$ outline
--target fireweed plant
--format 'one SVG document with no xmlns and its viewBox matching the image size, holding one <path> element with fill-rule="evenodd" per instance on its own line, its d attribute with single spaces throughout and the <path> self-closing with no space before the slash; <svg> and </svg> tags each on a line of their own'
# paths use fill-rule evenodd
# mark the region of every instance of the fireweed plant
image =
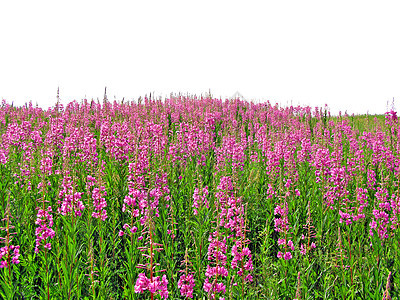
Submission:
<svg viewBox="0 0 400 300">
<path fill-rule="evenodd" d="M 174 95 L 164 100 L 147 97 L 134 101 L 109 102 L 105 94 L 103 102 L 84 99 L 63 105 L 59 103 L 45 110 L 28 103 L 18 108 L 2 100 L 0 107 L 0 299 L 399 299 L 400 289 L 400 123 L 394 110 L 380 116 L 330 115 L 328 108 L 290 107 L 244 101 L 215 99 L 210 96 L 190 96 Z"/>
<path fill-rule="evenodd" d="M 20 263 L 19 258 L 20 257 L 19 246 L 12 243 L 13 237 L 16 233 L 13 229 L 15 228 L 11 223 L 12 217 L 10 213 L 10 204 L 8 201 L 5 211 L 5 217 L 1 221 L 6 225 L 0 228 L 0 230 L 4 231 L 4 236 L 0 236 L 0 240 L 2 243 L 2 247 L 0 247 L 0 268 L 3 269 L 2 276 L 2 286 L 6 295 L 11 298 L 15 295 L 14 290 L 12 265 L 18 264 Z"/>
</svg>

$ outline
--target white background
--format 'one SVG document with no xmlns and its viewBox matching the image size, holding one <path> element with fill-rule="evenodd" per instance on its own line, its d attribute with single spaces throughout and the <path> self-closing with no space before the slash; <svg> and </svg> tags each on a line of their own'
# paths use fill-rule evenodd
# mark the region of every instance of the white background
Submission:
<svg viewBox="0 0 400 300">
<path fill-rule="evenodd" d="M 238 90 L 245 98 L 257 101 L 268 100 L 272 103 L 320 106 L 328 104 L 332 112 L 365 113 L 384 113 L 394 97 L 395 106 L 400 108 L 400 6 L 397 1 L 240 1 L 117 1 L 0 1 L 0 97 L 19 106 L 30 100 L 45 108 L 54 105 L 58 85 L 63 104 L 73 100 L 103 98 L 105 85 L 109 99 L 132 100 L 150 93 L 164 97 L 172 93 L 206 94 L 210 89 L 214 97 L 230 97 Z"/>
</svg>

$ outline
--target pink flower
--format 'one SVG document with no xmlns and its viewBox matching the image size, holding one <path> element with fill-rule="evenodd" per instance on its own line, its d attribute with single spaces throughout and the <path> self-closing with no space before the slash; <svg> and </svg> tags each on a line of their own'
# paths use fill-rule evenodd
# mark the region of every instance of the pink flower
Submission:
<svg viewBox="0 0 400 300">
<path fill-rule="evenodd" d="M 7 249 L 7 246 L 0 248 L 0 268 L 7 268 L 8 266 L 7 259 L 8 261 L 8 255 L 12 256 L 11 257 L 11 264 L 17 264 L 21 262 L 19 260 L 20 254 L 19 252 L 20 246 L 18 246 L 10 245 Z"/>
<path fill-rule="evenodd" d="M 286 260 L 290 260 L 292 257 L 292 256 L 291 252 L 286 252 L 284 255 L 284 259 Z"/>
<path fill-rule="evenodd" d="M 207 291 L 207 293 L 211 291 L 212 285 L 211 281 L 210 283 L 208 278 L 209 277 L 207 277 L 204 282 L 203 288 L 206 293 Z"/>
<path fill-rule="evenodd" d="M 289 240 L 287 244 L 288 244 L 288 246 L 292 249 L 290 250 L 294 251 L 294 245 L 292 241 L 293 240 Z"/>
<path fill-rule="evenodd" d="M 40 209 L 38 209 L 37 218 L 35 222 L 38 226 L 35 231 L 36 239 L 35 253 L 39 253 L 39 248 L 42 244 L 46 249 L 50 250 L 51 248 L 51 244 L 45 241 L 49 238 L 54 238 L 55 234 L 55 231 L 51 228 L 53 225 L 53 218 L 52 213 L 51 215 L 52 209 L 50 205 L 46 210 Z"/>
<path fill-rule="evenodd" d="M 193 274 L 189 274 L 186 276 L 187 275 L 182 275 L 179 280 L 178 283 L 178 288 L 180 288 L 181 295 L 189 298 L 193 298 L 193 290 L 195 286 L 194 277 L 193 279 Z"/>
<path fill-rule="evenodd" d="M 300 252 L 303 256 L 304 255 L 306 254 L 306 247 L 305 249 L 304 244 L 301 244 L 300 248 Z"/>
<path fill-rule="evenodd" d="M 146 277 L 145 273 L 140 273 L 136 282 L 135 287 L 135 293 L 142 293 L 147 290 L 154 294 L 159 293 L 161 297 L 162 298 L 167 299 L 169 294 L 167 289 L 168 281 L 165 274 L 162 278 L 161 281 L 159 276 L 155 277 L 153 277 L 153 281 L 152 281 Z"/>
</svg>

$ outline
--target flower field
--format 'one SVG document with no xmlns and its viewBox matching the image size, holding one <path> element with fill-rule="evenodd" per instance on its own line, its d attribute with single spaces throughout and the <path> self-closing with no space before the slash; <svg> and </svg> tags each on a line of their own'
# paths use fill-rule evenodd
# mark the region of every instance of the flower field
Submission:
<svg viewBox="0 0 400 300">
<path fill-rule="evenodd" d="M 266 103 L 177 96 L 166 100 L 146 99 L 128 103 L 84 101 L 55 106 L 46 110 L 28 104 L 22 107 L 14 107 L 3 100 L 0 112 L 0 299 L 373 299 L 400 299 L 400 125 L 394 110 L 383 116 L 331 116 L 326 108 L 294 107 L 283 108 Z"/>
</svg>

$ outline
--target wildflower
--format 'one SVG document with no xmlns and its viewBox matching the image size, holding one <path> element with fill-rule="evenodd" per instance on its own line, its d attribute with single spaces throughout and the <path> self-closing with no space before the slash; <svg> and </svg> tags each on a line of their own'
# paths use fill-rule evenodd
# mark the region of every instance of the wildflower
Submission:
<svg viewBox="0 0 400 300">
<path fill-rule="evenodd" d="M 291 251 L 290 253 L 289 251 L 284 254 L 284 259 L 286 260 L 290 260 L 292 257 Z"/>
<path fill-rule="evenodd" d="M 146 277 L 145 273 L 140 273 L 136 282 L 135 287 L 135 293 L 142 293 L 147 290 L 154 294 L 160 294 L 161 298 L 168 299 L 168 295 L 169 295 L 167 288 L 168 284 L 168 279 L 167 281 L 166 275 L 163 275 L 161 280 L 159 276 L 153 277 L 152 281 L 150 279 Z"/>
<path fill-rule="evenodd" d="M 38 226 L 35 231 L 36 239 L 35 253 L 39 253 L 39 248 L 42 244 L 46 249 L 50 250 L 51 248 L 51 244 L 47 242 L 46 244 L 46 242 L 48 238 L 54 238 L 55 236 L 55 231 L 51 228 L 53 225 L 53 221 L 52 210 L 51 206 L 48 206 L 46 210 L 40 209 L 38 209 L 37 218 L 35 222 Z"/>
<path fill-rule="evenodd" d="M 20 246 L 9 245 L 7 248 L 7 246 L 0 248 L 0 268 L 7 268 L 8 266 L 8 255 L 12 256 L 11 257 L 11 263 L 14 264 L 18 264 L 20 263 L 19 259 L 20 255 L 19 249 L 20 251 Z"/>
<path fill-rule="evenodd" d="M 193 290 L 195 286 L 195 284 L 193 274 L 190 274 L 186 275 L 181 275 L 181 276 L 178 282 L 178 288 L 180 289 L 181 295 L 186 297 L 189 298 L 193 298 Z"/>
</svg>

